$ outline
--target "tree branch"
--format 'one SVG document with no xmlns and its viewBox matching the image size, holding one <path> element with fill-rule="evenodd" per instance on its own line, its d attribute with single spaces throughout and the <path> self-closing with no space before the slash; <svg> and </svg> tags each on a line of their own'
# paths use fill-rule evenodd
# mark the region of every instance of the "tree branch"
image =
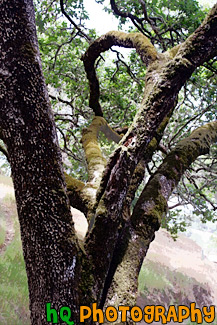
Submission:
<svg viewBox="0 0 217 325">
<path fill-rule="evenodd" d="M 65 178 L 67 189 L 67 194 L 69 198 L 70 204 L 73 207 L 81 211 L 82 212 L 86 215 L 88 211 L 88 202 L 89 204 L 88 198 L 89 197 L 85 196 L 85 192 L 83 191 L 85 187 L 85 185 L 83 182 L 73 178 L 73 177 L 65 173 Z"/>
<path fill-rule="evenodd" d="M 134 292 L 137 285 L 139 271 L 149 246 L 154 237 L 155 231 L 159 229 L 163 217 L 168 207 L 167 202 L 173 190 L 177 185 L 185 170 L 189 168 L 190 164 L 200 155 L 208 153 L 211 144 L 217 140 L 217 122 L 211 122 L 197 129 L 187 138 L 183 140 L 170 152 L 154 175 L 150 179 L 147 185 L 143 191 L 133 211 L 131 219 L 131 224 L 126 224 L 121 240 L 118 243 L 115 256 L 117 269 L 114 273 L 113 281 L 110 284 L 110 288 L 108 296 L 108 304 L 112 293 L 113 297 L 112 304 L 119 304 L 121 299 L 125 305 L 131 305 L 135 294 Z M 127 269 L 130 268 L 130 272 L 123 272 Z"/>
<path fill-rule="evenodd" d="M 60 97 L 59 96 L 57 97 L 50 94 L 49 93 L 49 97 L 54 100 L 57 100 L 63 103 L 69 105 L 73 110 L 74 108 L 74 107 L 72 103 L 72 101 L 64 100 Z"/>
<path fill-rule="evenodd" d="M 114 131 L 112 129 L 107 123 L 103 117 L 95 116 L 91 124 L 87 129 L 83 129 L 82 140 L 81 140 L 85 154 L 88 166 L 88 182 L 91 187 L 95 190 L 95 194 L 98 188 L 101 181 L 102 174 L 107 162 L 105 158 L 103 157 L 100 146 L 98 142 L 98 135 L 101 130 L 104 133 L 108 140 L 111 140 L 117 143 L 120 141 L 121 137 Z M 94 200 L 95 196 L 94 194 Z"/>
<path fill-rule="evenodd" d="M 158 56 L 157 52 L 155 48 L 151 43 L 147 37 L 140 33 L 133 33 L 129 34 L 122 32 L 112 31 L 107 33 L 93 42 L 82 57 L 90 88 L 90 94 L 89 105 L 93 110 L 96 116 L 103 116 L 103 114 L 99 101 L 100 92 L 99 87 L 99 82 L 96 73 L 94 65 L 96 60 L 101 54 L 109 49 L 114 45 L 129 48 L 135 48 L 137 52 L 140 56 L 143 62 L 147 65 L 156 60 Z"/>
<path fill-rule="evenodd" d="M 99 117 L 95 117 L 92 122 L 90 126 L 82 131 L 82 140 L 81 140 L 85 154 L 88 167 L 88 181 L 90 185 L 93 189 L 93 198 L 95 198 L 96 190 L 98 187 L 101 179 L 102 173 L 105 167 L 106 163 L 106 161 L 102 154 L 100 147 L 98 143 L 98 136 L 101 125 L 104 123 L 104 119 Z"/>
<path fill-rule="evenodd" d="M 79 32 L 79 34 L 83 37 L 88 41 L 90 42 L 91 40 L 91 38 L 83 32 L 79 26 L 75 23 L 67 13 L 64 8 L 64 5 L 63 0 L 60 0 L 60 4 L 61 10 L 63 14 L 69 21 Z"/>
<path fill-rule="evenodd" d="M 212 58 L 217 54 L 217 49 L 216 45 L 217 41 L 217 4 L 215 4 L 201 25 L 197 28 L 195 32 L 189 36 L 187 40 L 182 44 L 177 54 L 188 60 L 196 67 L 197 67 Z"/>
<path fill-rule="evenodd" d="M 151 219 L 156 224 L 160 224 L 161 216 L 166 212 L 167 206 L 167 202 L 173 190 L 178 183 L 185 170 L 189 168 L 190 164 L 195 161 L 197 157 L 208 153 L 211 144 L 217 140 L 217 122 L 211 122 L 197 129 L 188 137 L 180 141 L 178 145 L 169 153 L 162 164 L 151 178 L 149 182 L 137 202 L 132 215 L 132 222 L 136 225 L 142 221 L 144 223 L 144 215 L 149 223 Z M 147 203 L 144 206 L 143 203 Z"/>
<path fill-rule="evenodd" d="M 161 141 L 164 131 L 168 123 L 173 111 L 171 111 L 170 115 L 164 118 L 164 119 L 160 126 L 156 132 L 155 136 L 149 144 L 146 151 L 144 156 L 141 160 L 137 166 L 131 179 L 128 191 L 124 205 L 123 209 L 123 213 L 129 216 L 130 207 L 133 200 L 135 196 L 136 191 L 144 178 L 145 173 L 145 169 L 149 162 L 150 162 L 154 152 L 158 149 L 160 141 Z"/>
</svg>

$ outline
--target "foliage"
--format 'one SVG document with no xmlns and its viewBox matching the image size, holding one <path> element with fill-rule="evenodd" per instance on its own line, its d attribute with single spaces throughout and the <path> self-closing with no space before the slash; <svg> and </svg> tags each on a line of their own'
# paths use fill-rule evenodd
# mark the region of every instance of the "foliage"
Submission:
<svg viewBox="0 0 217 325">
<path fill-rule="evenodd" d="M 60 144 L 62 148 L 65 168 L 71 175 L 83 180 L 87 179 L 86 164 L 80 140 L 81 140 L 81 130 L 89 124 L 93 114 L 88 105 L 89 88 L 81 57 L 90 42 L 98 37 L 93 29 L 87 29 L 85 25 L 88 18 L 83 1 L 65 1 L 65 10 L 77 26 L 71 24 L 61 12 L 59 1 L 49 1 L 35 1 L 36 9 L 36 20 L 43 67 L 58 130 Z M 127 1 L 114 1 L 119 14 L 115 13 L 119 20 L 119 28 L 123 30 L 143 32 L 161 52 L 184 41 L 199 25 L 207 13 L 196 0 L 189 0 L 169 1 L 164 0 L 146 1 Z M 108 53 L 102 55 L 97 63 L 97 72 L 100 82 L 101 95 L 100 99 L 105 119 L 113 128 L 130 126 L 143 95 L 142 91 L 145 81 L 146 69 L 134 51 L 130 51 L 127 58 L 120 50 L 114 49 Z M 177 106 L 160 144 L 169 152 L 180 139 L 189 135 L 192 130 L 200 125 L 216 119 L 216 78 L 217 64 L 214 59 L 198 69 L 186 84 L 180 94 Z M 201 214 L 202 221 L 211 220 L 216 221 L 216 212 L 214 208 L 216 187 L 216 151 L 214 146 L 208 160 L 203 157 L 197 160 L 190 170 L 183 178 L 180 184 L 174 193 L 178 207 L 170 209 L 163 225 L 174 234 L 178 231 L 183 231 L 190 220 L 182 219 L 182 205 L 190 204 L 195 214 Z M 165 154 L 159 149 L 154 155 L 148 166 L 146 175 L 154 173 L 157 167 L 162 161 Z M 101 144 L 103 151 L 107 155 L 113 151 L 114 145 L 102 139 Z M 109 5 L 105 10 L 110 13 L 115 14 Z M 97 3 L 104 4 L 104 0 L 98 0 Z M 85 35 L 81 34 L 80 28 Z"/>
</svg>

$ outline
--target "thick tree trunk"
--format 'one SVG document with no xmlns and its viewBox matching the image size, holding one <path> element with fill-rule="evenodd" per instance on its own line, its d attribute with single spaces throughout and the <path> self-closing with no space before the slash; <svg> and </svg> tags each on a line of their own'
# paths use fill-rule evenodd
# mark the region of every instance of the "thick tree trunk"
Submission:
<svg viewBox="0 0 217 325">
<path fill-rule="evenodd" d="M 52 114 L 50 109 L 46 87 L 42 73 L 36 35 L 34 19 L 34 10 L 32 1 L 1 1 L 0 10 L 1 65 L 0 72 L 1 97 L 0 106 L 0 123 L 2 136 L 7 148 L 12 171 L 23 246 L 23 250 L 28 279 L 31 316 L 32 324 L 47 324 L 45 312 L 45 303 L 51 302 L 52 306 L 58 309 L 62 306 L 69 306 L 75 314 L 79 304 L 76 290 L 72 289 L 77 286 L 78 279 L 76 271 L 79 267 L 78 247 L 75 236 L 69 204 L 64 183 L 60 152 Z"/>
</svg>

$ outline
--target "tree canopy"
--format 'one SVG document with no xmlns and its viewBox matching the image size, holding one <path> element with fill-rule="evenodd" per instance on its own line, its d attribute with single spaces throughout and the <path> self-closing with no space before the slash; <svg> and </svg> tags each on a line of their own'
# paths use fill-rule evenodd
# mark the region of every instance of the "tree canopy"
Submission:
<svg viewBox="0 0 217 325">
<path fill-rule="evenodd" d="M 99 82 L 100 100 L 100 108 L 98 112 L 90 109 L 88 81 L 86 77 L 82 60 L 85 49 L 97 38 L 96 31 L 85 27 L 88 16 L 83 1 L 61 3 L 45 1 L 37 4 L 36 17 L 42 61 L 56 122 L 58 128 L 61 147 L 64 153 L 65 167 L 69 174 L 83 181 L 87 181 L 87 168 L 86 161 L 81 144 L 81 137 L 82 129 L 88 126 L 94 113 L 104 117 L 113 129 L 119 132 L 125 132 L 132 122 L 142 99 L 145 83 L 146 67 L 135 50 L 131 50 L 127 56 L 122 54 L 120 47 L 111 48 L 109 54 L 102 52 L 97 59 L 96 65 Z M 173 2 L 163 1 L 119 1 L 113 1 L 104 9 L 119 19 L 119 29 L 128 32 L 140 32 L 150 40 L 160 53 L 173 48 L 181 43 L 200 25 L 208 11 L 200 6 L 198 2 L 193 0 Z M 169 151 L 183 138 L 189 135 L 193 129 L 216 119 L 216 61 L 214 57 L 205 63 L 194 72 L 190 79 L 185 82 L 177 100 L 176 106 L 157 149 L 147 165 L 143 186 L 154 172 Z M 184 219 L 182 206 L 189 204 L 194 214 L 200 216 L 203 222 L 207 220 L 216 220 L 216 207 L 215 202 L 216 182 L 215 145 L 213 145 L 209 157 L 200 157 L 182 177 L 180 183 L 174 191 L 169 210 L 163 224 L 168 229 L 175 234 L 179 230 L 184 230 L 190 221 L 188 217 Z M 114 142 L 108 143 L 106 138 L 100 134 L 100 140 L 103 153 L 106 158 L 115 148 Z M 92 97 L 96 96 L 96 89 L 92 88 Z M 142 184 L 139 189 L 133 204 L 141 191 Z M 104 4 L 103 0 L 96 3 Z M 87 58 L 87 68 L 89 63 Z"/>
</svg>

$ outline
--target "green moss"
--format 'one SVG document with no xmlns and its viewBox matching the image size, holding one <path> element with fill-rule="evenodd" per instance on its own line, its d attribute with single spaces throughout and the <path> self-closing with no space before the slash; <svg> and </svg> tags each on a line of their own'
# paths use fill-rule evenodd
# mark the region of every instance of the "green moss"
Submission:
<svg viewBox="0 0 217 325">
<path fill-rule="evenodd" d="M 145 230 L 145 226 L 150 226 L 156 230 L 159 225 L 164 214 L 167 208 L 167 201 L 173 189 L 180 179 L 184 172 L 197 157 L 208 152 L 211 142 L 215 141 L 217 137 L 217 122 L 211 122 L 204 126 L 197 129 L 187 138 L 181 141 L 170 154 L 168 154 L 163 163 L 158 169 L 157 173 L 153 175 L 145 189 L 142 193 L 134 209 L 132 219 L 136 226 L 140 226 L 142 222 Z"/>
<path fill-rule="evenodd" d="M 167 51 L 167 52 L 171 58 L 174 58 L 178 51 L 180 47 L 180 44 L 175 46 L 174 47 Z"/>
<path fill-rule="evenodd" d="M 88 164 L 95 164 L 95 158 L 98 158 L 98 164 L 100 160 L 100 162 L 104 167 L 105 161 L 105 160 L 102 155 L 100 147 L 98 143 L 98 134 L 100 130 L 101 125 L 103 125 L 107 122 L 101 117 L 96 116 L 93 120 L 91 124 L 88 128 L 83 130 L 82 139 L 82 143 L 85 153 Z"/>
<path fill-rule="evenodd" d="M 80 191 L 84 188 L 85 184 L 83 182 L 76 179 L 66 173 L 64 173 L 65 177 L 65 179 L 67 186 L 67 190 L 73 190 Z"/>
<path fill-rule="evenodd" d="M 101 126 L 103 126 L 107 124 L 107 122 L 102 117 L 96 116 L 93 120 L 91 124 L 87 129 L 83 130 L 82 138 L 82 142 L 83 148 L 85 152 L 86 159 L 88 166 L 88 180 L 91 184 L 91 186 L 98 188 L 101 179 L 102 173 L 107 162 L 105 158 L 103 157 L 98 141 L 98 134 L 100 130 Z"/>
</svg>

